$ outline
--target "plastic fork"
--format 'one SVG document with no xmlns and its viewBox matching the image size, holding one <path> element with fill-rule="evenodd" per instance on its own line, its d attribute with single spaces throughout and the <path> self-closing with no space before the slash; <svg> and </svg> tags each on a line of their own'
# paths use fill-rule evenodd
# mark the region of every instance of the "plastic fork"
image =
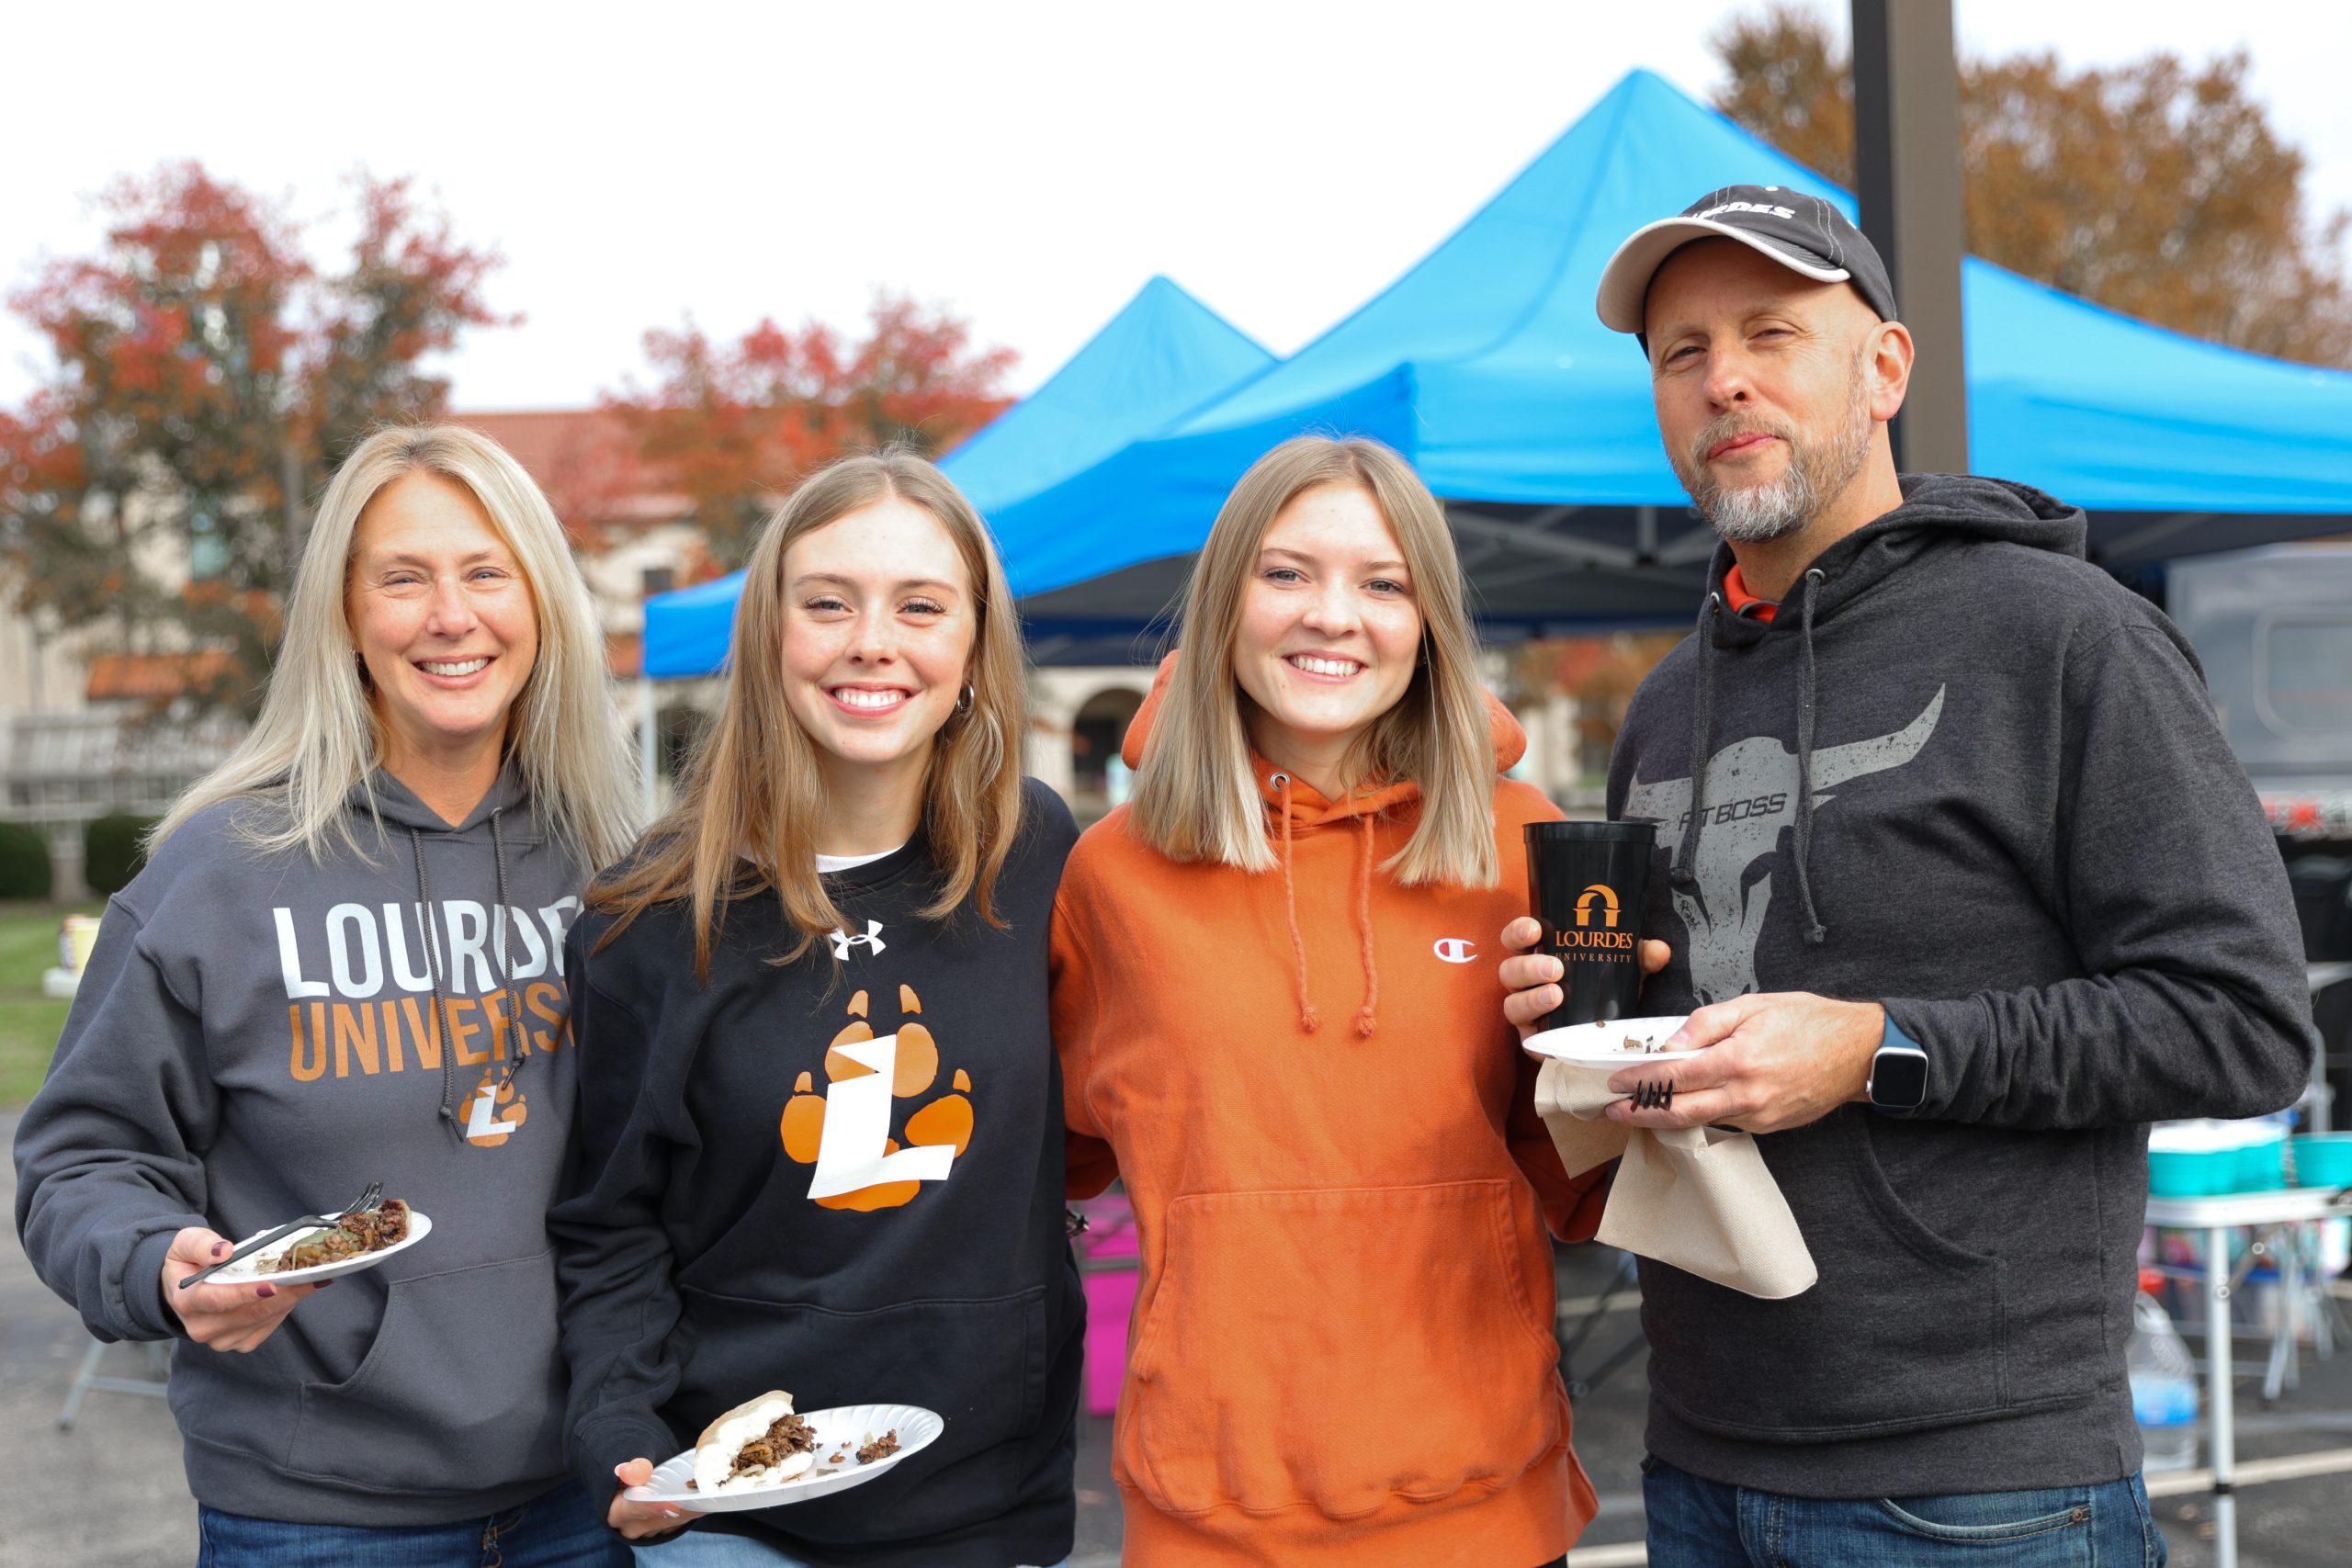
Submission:
<svg viewBox="0 0 2352 1568">
<path fill-rule="evenodd" d="M 357 1198 L 337 1213 L 307 1216 L 276 1228 L 236 1247 L 227 1258 L 188 1275 L 179 1281 L 178 1289 L 187 1289 L 247 1257 L 300 1230 L 338 1226 L 345 1217 L 379 1211 L 383 1202 L 381 1182 L 371 1182 Z"/>
</svg>

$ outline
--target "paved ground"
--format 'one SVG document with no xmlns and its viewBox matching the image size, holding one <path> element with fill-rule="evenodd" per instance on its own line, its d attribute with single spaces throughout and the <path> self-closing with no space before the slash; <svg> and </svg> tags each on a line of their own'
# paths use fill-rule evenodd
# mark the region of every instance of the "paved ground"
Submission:
<svg viewBox="0 0 2352 1568">
<path fill-rule="evenodd" d="M 175 1432 L 163 1400 L 107 1393 L 92 1393 L 75 1427 L 61 1433 L 55 1421 L 88 1341 L 76 1317 L 34 1279 L 8 1228 L 0 1247 L 0 1568 L 51 1568 L 58 1563 L 106 1568 L 186 1568 L 196 1557 L 194 1506 L 184 1487 Z M 1637 1475 L 1645 1363 L 1631 1310 L 1609 1312 L 1573 1356 L 1569 1376 L 1593 1378 L 1605 1359 L 1623 1348 L 1629 1357 L 1577 1401 L 1577 1446 L 1601 1497 L 1601 1511 L 1571 1563 L 1633 1563 L 1642 1528 Z M 2241 1492 L 2241 1562 L 2247 1568 L 2322 1568 L 2352 1559 L 2352 1470 L 2252 1486 Z M 2352 1352 L 2323 1364 L 2306 1360 L 2302 1388 L 2266 1409 L 2256 1388 L 2241 1387 L 2240 1461 L 2352 1449 Z M 1078 1465 L 1081 1518 L 1073 1568 L 1114 1568 L 1118 1559 L 1118 1506 L 1108 1474 L 1108 1419 L 1088 1421 Z M 2209 1500 L 2202 1494 L 2160 1498 L 2157 1506 L 2178 1568 L 2207 1568 L 2212 1562 Z M 1614 1255 L 1587 1247 L 1562 1255 L 1563 1297 L 1589 1299 L 1607 1284 Z M 104 1354 L 104 1372 L 136 1379 L 148 1371 L 143 1348 L 117 1345 Z M 0 1208 L 13 1205 L 13 1169 L 0 1161 Z M 0 1144 L 13 1143 L 16 1114 L 0 1110 Z"/>
</svg>

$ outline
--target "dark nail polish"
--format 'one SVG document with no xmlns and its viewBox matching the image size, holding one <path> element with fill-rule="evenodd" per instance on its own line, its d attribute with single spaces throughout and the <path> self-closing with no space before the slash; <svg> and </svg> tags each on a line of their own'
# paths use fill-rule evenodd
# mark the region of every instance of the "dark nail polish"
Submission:
<svg viewBox="0 0 2352 1568">
<path fill-rule="evenodd" d="M 209 1255 L 216 1258 L 220 1257 L 227 1250 L 228 1245 L 225 1241 L 216 1241 L 211 1247 Z"/>
<path fill-rule="evenodd" d="M 322 1289 L 326 1288 L 332 1285 L 335 1282 L 333 1279 L 328 1279 L 316 1281 L 316 1288 Z"/>
<path fill-rule="evenodd" d="M 258 1297 L 266 1298 L 274 1297 L 277 1293 L 276 1286 L 268 1283 L 264 1283 L 257 1286 L 256 1293 Z"/>
</svg>

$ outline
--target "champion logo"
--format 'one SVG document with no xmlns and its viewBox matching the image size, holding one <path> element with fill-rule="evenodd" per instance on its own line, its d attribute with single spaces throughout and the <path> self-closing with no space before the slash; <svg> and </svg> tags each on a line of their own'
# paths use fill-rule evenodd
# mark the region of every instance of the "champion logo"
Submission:
<svg viewBox="0 0 2352 1568">
<path fill-rule="evenodd" d="M 1448 938 L 1437 941 L 1433 945 L 1433 952 L 1443 962 L 1459 964 L 1474 962 L 1476 955 L 1475 942 L 1463 939 Z"/>
<path fill-rule="evenodd" d="M 855 936 L 839 929 L 830 935 L 836 960 L 847 960 L 854 947 L 864 946 L 874 955 L 887 951 L 887 945 L 880 938 L 884 926 L 877 920 L 868 919 L 865 934 Z"/>
</svg>

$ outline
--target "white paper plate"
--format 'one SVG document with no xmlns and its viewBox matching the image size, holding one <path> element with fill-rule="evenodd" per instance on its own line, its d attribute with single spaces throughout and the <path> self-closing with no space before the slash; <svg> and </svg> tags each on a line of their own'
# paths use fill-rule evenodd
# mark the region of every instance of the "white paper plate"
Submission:
<svg viewBox="0 0 2352 1568">
<path fill-rule="evenodd" d="M 411 1209 L 407 1234 L 398 1242 L 381 1249 L 308 1268 L 281 1271 L 264 1271 L 266 1264 L 328 1227 L 319 1226 L 302 1230 L 219 1271 L 204 1284 L 296 1284 L 326 1280 L 370 1269 L 414 1246 L 431 1233 L 432 1222 L 423 1213 Z M 261 1235 L 273 1226 L 253 1233 Z"/>
<path fill-rule="evenodd" d="M 755 1509 L 807 1501 L 853 1487 L 877 1476 L 936 1439 L 944 1429 L 944 1418 L 928 1409 L 905 1404 L 870 1404 L 800 1413 L 817 1435 L 816 1463 L 797 1478 L 776 1484 L 707 1494 L 685 1487 L 694 1473 L 694 1450 L 674 1456 L 657 1466 L 649 1485 L 628 1487 L 623 1494 L 631 1502 L 673 1506 L 693 1512 L 712 1513 Z M 855 1460 L 855 1449 L 895 1429 L 900 1448 L 892 1454 L 863 1465 Z M 839 1467 L 828 1462 L 837 1451 L 847 1456 Z"/>
<path fill-rule="evenodd" d="M 1623 1019 L 1557 1028 L 1532 1035 L 1522 1043 L 1527 1054 L 1585 1065 L 1617 1066 L 1631 1064 L 1677 1060 L 1697 1055 L 1697 1049 L 1652 1052 L 1625 1049 L 1624 1043 L 1629 1037 L 1637 1041 L 1663 1040 L 1671 1036 L 1687 1020 L 1688 1015 Z"/>
</svg>

